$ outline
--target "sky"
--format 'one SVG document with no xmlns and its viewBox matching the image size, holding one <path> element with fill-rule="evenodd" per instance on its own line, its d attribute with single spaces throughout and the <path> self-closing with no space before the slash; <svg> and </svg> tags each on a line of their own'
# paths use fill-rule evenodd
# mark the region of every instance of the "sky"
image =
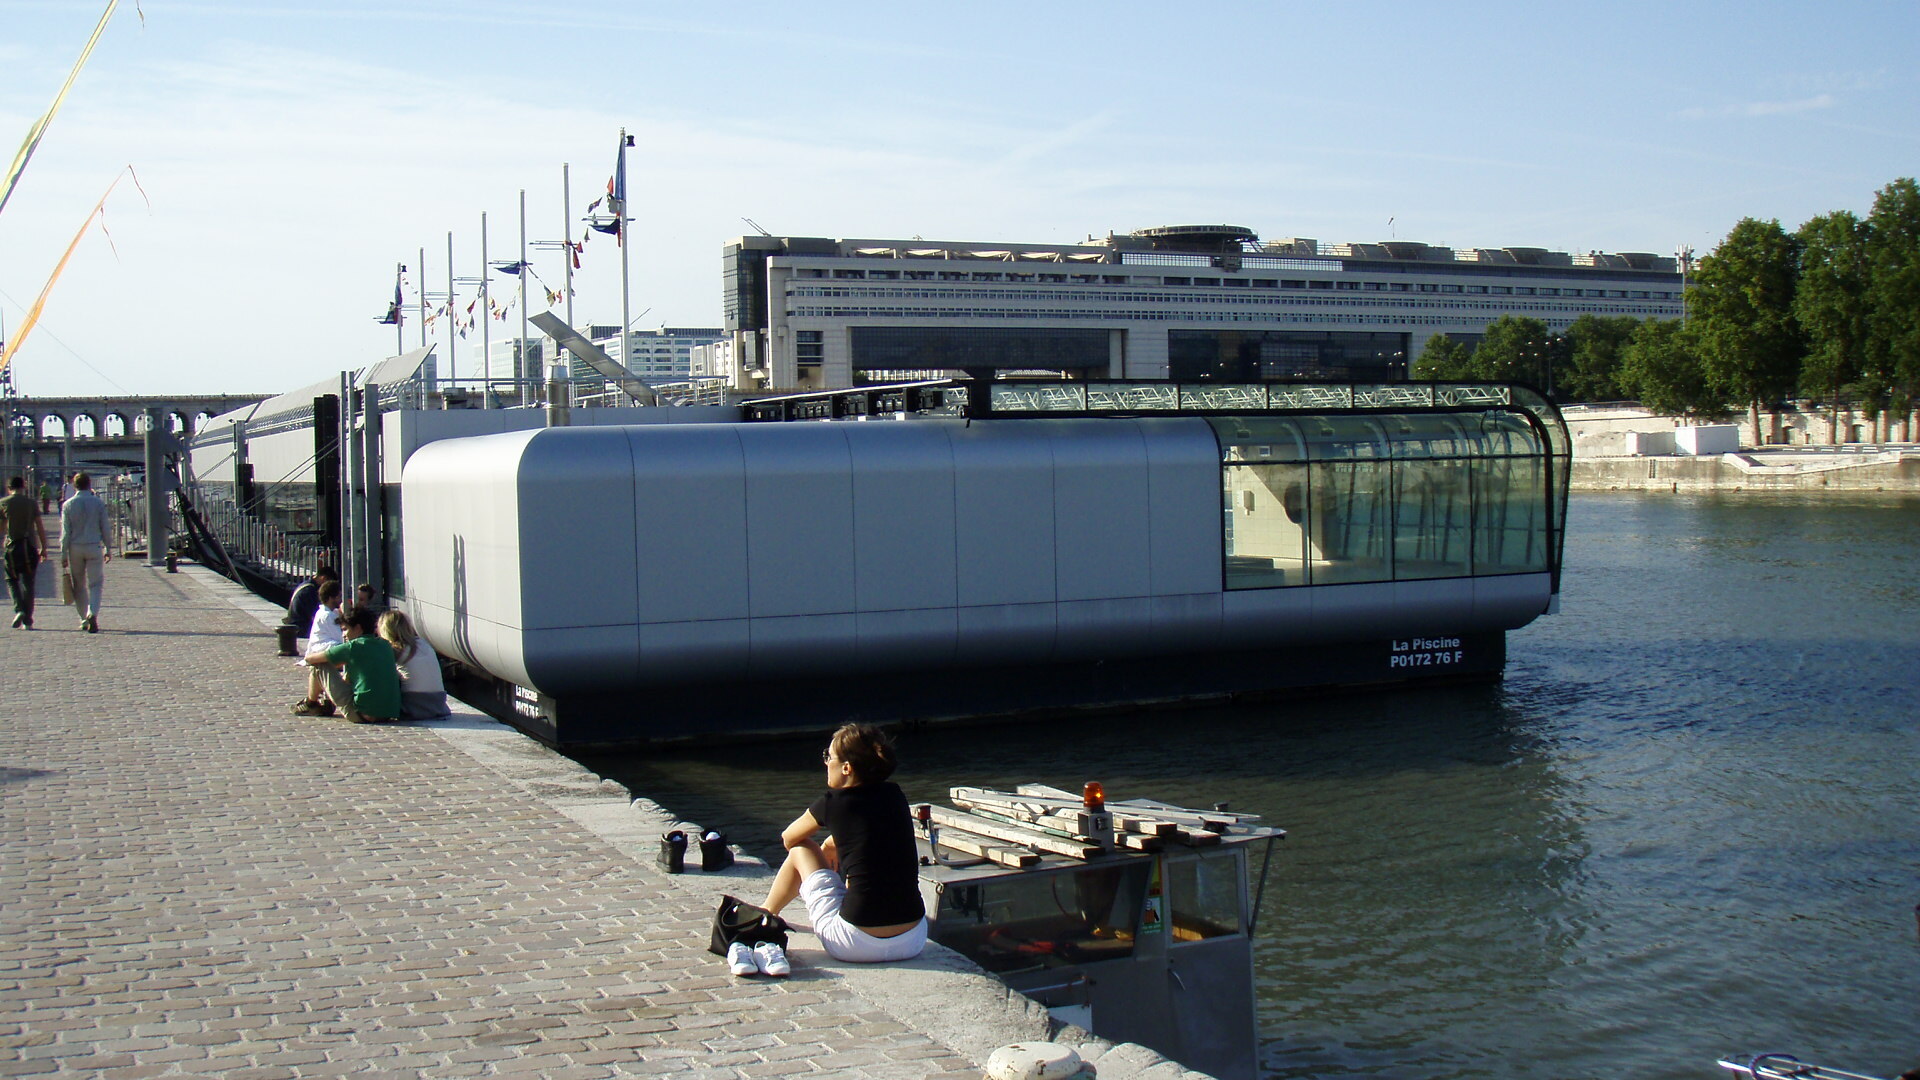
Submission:
<svg viewBox="0 0 1920 1080">
<path fill-rule="evenodd" d="M 406 347 L 419 345 L 415 289 L 446 290 L 448 233 L 458 277 L 480 275 L 482 213 L 492 260 L 517 258 L 522 189 L 532 241 L 562 236 L 562 164 L 571 164 L 573 217 L 606 187 L 622 127 L 636 137 L 629 159 L 634 326 L 719 326 L 721 245 L 759 225 L 777 235 L 1058 243 L 1166 224 L 1226 223 L 1276 238 L 1670 253 L 1683 244 L 1708 252 L 1742 216 L 1798 224 L 1834 209 L 1866 214 L 1877 189 L 1920 168 L 1920 3 L 1625 3 L 970 2 L 963 4 L 465 0 L 125 0 L 0 217 L 0 315 L 10 336 L 101 193 L 132 166 L 77 251 L 13 366 L 23 396 L 285 392 L 394 354 L 395 328 L 381 325 L 399 263 L 408 265 Z M 106 0 L 0 0 L 0 148 L 6 159 L 52 101 Z M 619 255 L 610 238 L 594 234 L 575 280 L 576 324 L 619 322 Z M 561 253 L 534 250 L 534 272 L 558 288 Z M 493 333 L 518 333 L 518 308 Z"/>
</svg>

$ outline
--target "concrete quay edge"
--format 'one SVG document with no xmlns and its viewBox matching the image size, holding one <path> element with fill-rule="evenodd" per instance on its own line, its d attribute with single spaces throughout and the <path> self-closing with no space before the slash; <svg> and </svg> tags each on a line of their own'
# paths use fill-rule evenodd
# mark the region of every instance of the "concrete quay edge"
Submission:
<svg viewBox="0 0 1920 1080">
<path fill-rule="evenodd" d="M 1107 1080 L 1212 1080 L 1141 1044 L 1114 1042 L 1051 1019 L 1043 1006 L 1018 993 L 953 950 L 932 941 L 916 961 L 880 966 L 837 963 L 818 954 L 808 956 L 810 966 L 835 974 L 857 997 L 923 1033 L 981 1069 L 995 1049 L 1016 1042 L 1052 1042 L 1072 1048 Z M 594 772 L 516 730 L 450 697 L 454 719 L 425 726 L 446 742 L 639 863 L 652 865 L 661 835 L 673 827 L 698 828 L 652 800 Z M 773 869 L 735 847 L 735 866 L 713 874 L 694 870 L 666 878 L 677 887 L 699 894 L 715 904 L 728 892 L 756 901 Z M 285 611 L 208 568 L 181 562 L 180 572 L 271 629 L 279 624 Z M 797 905 L 783 913 L 796 928 L 811 931 L 806 911 Z"/>
</svg>

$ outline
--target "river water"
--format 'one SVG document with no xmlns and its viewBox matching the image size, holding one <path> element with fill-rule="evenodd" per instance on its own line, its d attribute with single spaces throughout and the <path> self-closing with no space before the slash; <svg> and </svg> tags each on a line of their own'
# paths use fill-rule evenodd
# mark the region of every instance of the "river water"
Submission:
<svg viewBox="0 0 1920 1080">
<path fill-rule="evenodd" d="M 943 799 L 947 786 L 1103 780 L 1111 798 L 1144 795 L 1194 805 L 1223 800 L 1287 829 L 1261 909 L 1256 957 L 1262 1068 L 1272 1077 L 1511 1078 L 1714 1077 L 1717 1054 L 1771 1051 L 1885 1076 L 1920 1063 L 1920 511 L 1920 499 L 1594 495 L 1572 498 L 1561 612 L 1510 635 L 1507 679 L 1495 686 L 1388 692 L 1199 710 L 1147 712 L 1046 726 L 949 728 L 903 733 L 901 782 L 913 800 Z M 820 784 L 816 740 L 591 759 L 587 763 L 764 854 Z"/>
</svg>

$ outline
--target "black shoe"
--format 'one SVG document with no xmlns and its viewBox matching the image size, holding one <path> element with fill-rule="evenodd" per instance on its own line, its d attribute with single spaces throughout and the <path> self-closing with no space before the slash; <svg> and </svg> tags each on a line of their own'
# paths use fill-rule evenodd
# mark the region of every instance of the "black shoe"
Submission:
<svg viewBox="0 0 1920 1080">
<path fill-rule="evenodd" d="M 734 858 L 723 834 L 717 831 L 709 830 L 703 836 L 700 842 L 701 860 L 702 871 L 716 871 L 725 869 L 733 865 Z"/>
<path fill-rule="evenodd" d="M 85 621 L 84 625 L 87 633 L 98 634 L 99 630 L 96 617 L 89 616 Z"/>
<path fill-rule="evenodd" d="M 684 872 L 684 863 L 688 840 L 686 834 L 678 829 L 663 834 L 657 862 L 664 871 L 672 875 Z"/>
<path fill-rule="evenodd" d="M 12 621 L 12 628 L 20 629 L 27 626 L 25 616 L 21 614 L 17 614 Z"/>
</svg>

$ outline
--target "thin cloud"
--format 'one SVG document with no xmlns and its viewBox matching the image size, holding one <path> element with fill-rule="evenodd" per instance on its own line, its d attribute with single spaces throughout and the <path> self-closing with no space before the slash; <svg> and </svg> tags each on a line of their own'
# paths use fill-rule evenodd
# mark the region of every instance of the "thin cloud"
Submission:
<svg viewBox="0 0 1920 1080">
<path fill-rule="evenodd" d="M 1838 104 L 1838 98 L 1828 92 L 1806 98 L 1788 101 L 1764 101 L 1737 103 L 1719 107 L 1690 107 L 1679 112 L 1680 118 L 1695 120 L 1734 117 L 1754 118 L 1798 114 L 1830 108 Z"/>
</svg>

